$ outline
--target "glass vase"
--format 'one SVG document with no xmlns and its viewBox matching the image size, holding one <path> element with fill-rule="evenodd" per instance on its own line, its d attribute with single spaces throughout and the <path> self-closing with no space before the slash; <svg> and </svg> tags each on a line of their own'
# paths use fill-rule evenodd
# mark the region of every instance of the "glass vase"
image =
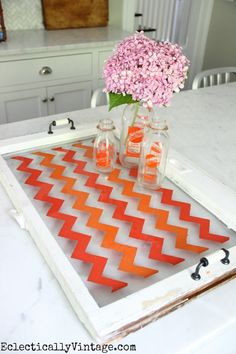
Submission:
<svg viewBox="0 0 236 354">
<path fill-rule="evenodd" d="M 147 127 L 152 119 L 153 115 L 153 110 L 149 108 L 143 107 L 142 102 L 136 102 L 138 103 L 127 104 L 124 110 L 122 118 L 122 124 L 120 141 L 119 156 L 120 161 L 123 166 L 129 168 L 138 165 L 140 156 L 141 148 L 141 144 Z"/>
<path fill-rule="evenodd" d="M 138 180 L 139 184 L 146 188 L 153 189 L 157 189 L 161 186 L 165 176 L 166 165 L 169 147 L 169 140 L 168 127 L 165 121 L 160 121 L 156 120 L 151 122 L 148 130 L 144 136 L 142 146 L 140 159 L 138 173 Z"/>
</svg>

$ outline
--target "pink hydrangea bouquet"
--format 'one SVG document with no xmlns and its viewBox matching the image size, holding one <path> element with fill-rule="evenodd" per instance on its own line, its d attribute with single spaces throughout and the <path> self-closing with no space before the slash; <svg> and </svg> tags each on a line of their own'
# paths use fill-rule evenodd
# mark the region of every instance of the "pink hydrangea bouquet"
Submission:
<svg viewBox="0 0 236 354">
<path fill-rule="evenodd" d="M 174 92 L 179 92 L 184 86 L 184 82 L 187 76 L 189 61 L 182 53 L 182 49 L 179 45 L 168 42 L 157 42 L 147 37 L 142 32 L 138 32 L 133 35 L 124 39 L 115 49 L 113 55 L 106 61 L 104 66 L 105 92 L 109 93 L 110 110 L 114 107 L 126 103 L 134 103 L 138 101 L 142 101 L 144 106 L 151 107 L 154 105 L 161 106 L 167 106 L 172 98 Z"/>
</svg>

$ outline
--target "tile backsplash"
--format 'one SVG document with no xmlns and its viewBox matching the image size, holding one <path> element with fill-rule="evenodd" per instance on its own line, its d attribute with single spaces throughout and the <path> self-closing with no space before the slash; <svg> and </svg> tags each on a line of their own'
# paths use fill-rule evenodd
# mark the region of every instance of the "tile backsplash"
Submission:
<svg viewBox="0 0 236 354">
<path fill-rule="evenodd" d="M 44 28 L 43 22 L 42 11 L 41 0 L 2 0 L 3 13 L 5 25 L 7 30 L 12 30 L 33 29 L 40 29 Z"/>
</svg>

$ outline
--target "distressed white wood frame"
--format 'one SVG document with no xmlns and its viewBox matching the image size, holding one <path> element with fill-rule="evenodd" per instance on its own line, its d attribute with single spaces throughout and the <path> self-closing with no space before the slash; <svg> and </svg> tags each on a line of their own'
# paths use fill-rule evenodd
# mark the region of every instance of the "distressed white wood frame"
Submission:
<svg viewBox="0 0 236 354">
<path fill-rule="evenodd" d="M 208 256 L 209 266 L 201 269 L 201 281 L 195 281 L 190 277 L 195 269 L 195 265 L 115 302 L 103 307 L 99 307 L 61 249 L 7 164 L 3 155 L 21 151 L 85 138 L 96 134 L 95 126 L 87 124 L 74 131 L 65 128 L 61 129 L 56 128 L 53 135 L 49 135 L 45 132 L 8 139 L 0 141 L 0 179 L 19 214 L 23 216 L 25 227 L 29 232 L 60 284 L 78 316 L 95 340 L 103 343 L 122 337 L 174 309 L 198 294 L 222 281 L 230 279 L 236 275 L 236 246 L 230 248 L 230 265 L 224 265 L 219 261 L 225 256 L 224 252 L 220 250 Z M 216 216 L 230 228 L 236 231 L 236 193 L 226 186 L 212 178 L 176 151 L 170 150 L 166 176 Z"/>
</svg>

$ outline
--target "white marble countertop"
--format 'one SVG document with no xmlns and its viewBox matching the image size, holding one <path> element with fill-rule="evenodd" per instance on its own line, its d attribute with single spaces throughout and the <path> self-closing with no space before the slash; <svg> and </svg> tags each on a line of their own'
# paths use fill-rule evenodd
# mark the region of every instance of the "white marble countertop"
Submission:
<svg viewBox="0 0 236 354">
<path fill-rule="evenodd" d="M 59 30 L 46 30 L 42 29 L 36 30 L 31 30 L 7 31 L 7 42 L 0 42 L 0 58 L 5 56 L 12 55 L 54 51 L 62 50 L 68 50 L 89 48 L 109 46 L 109 45 L 113 46 L 115 42 L 119 41 L 129 34 L 129 33 L 115 27 L 109 26 L 105 27 L 88 28 Z"/>
<path fill-rule="evenodd" d="M 0 299 L 0 341 L 23 343 L 49 343 L 58 342 L 69 343 L 73 341 L 90 344 L 92 340 L 76 316 L 60 287 L 27 232 L 19 227 L 8 214 L 13 205 L 0 185 L 0 282 L 1 286 Z M 200 166 L 211 175 L 230 187 L 235 194 L 236 190 L 236 83 L 211 88 L 182 92 L 174 97 L 171 107 L 159 110 L 160 116 L 168 118 L 172 146 Z M 236 287 L 235 279 L 190 302 L 181 308 L 121 340 L 119 344 L 136 344 L 136 354 L 171 354 L 175 353 L 208 354 L 236 354 L 236 305 L 235 301 Z M 0 126 L 0 138 L 5 138 L 46 130 L 53 117 L 44 117 Z M 70 117 L 77 122 L 96 121 L 102 117 L 110 115 L 118 125 L 120 118 L 121 108 L 107 114 L 107 107 L 101 107 L 93 110 L 89 109 L 70 113 Z M 59 114 L 56 118 L 63 118 L 66 114 Z"/>
</svg>

